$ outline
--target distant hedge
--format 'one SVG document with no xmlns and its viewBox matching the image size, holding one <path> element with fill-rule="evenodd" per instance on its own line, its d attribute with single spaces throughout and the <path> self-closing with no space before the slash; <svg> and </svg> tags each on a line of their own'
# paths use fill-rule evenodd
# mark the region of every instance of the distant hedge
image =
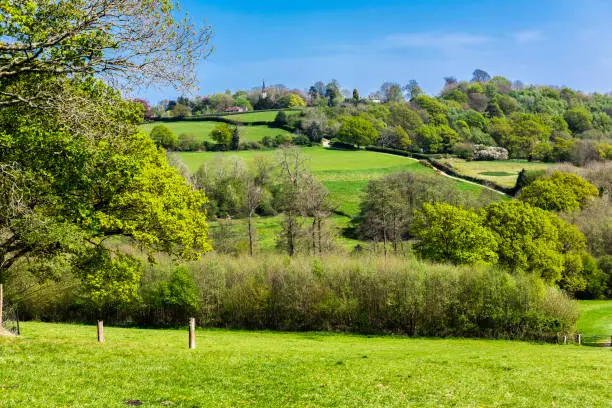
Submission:
<svg viewBox="0 0 612 408">
<path fill-rule="evenodd" d="M 437 159 L 452 157 L 451 155 L 437 154 L 423 154 L 396 149 L 373 146 L 367 146 L 366 150 L 397 155 L 406 157 L 410 157 L 426 161 L 432 165 L 435 168 L 447 174 L 491 188 L 509 195 L 514 195 L 517 189 L 505 187 L 491 181 L 469 176 L 458 172 L 450 165 L 440 162 Z"/>
</svg>

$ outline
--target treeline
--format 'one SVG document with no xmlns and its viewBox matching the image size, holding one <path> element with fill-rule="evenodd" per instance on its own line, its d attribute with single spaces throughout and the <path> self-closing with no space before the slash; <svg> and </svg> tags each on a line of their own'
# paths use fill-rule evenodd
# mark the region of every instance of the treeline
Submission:
<svg viewBox="0 0 612 408">
<path fill-rule="evenodd" d="M 501 76 L 492 77 L 482 70 L 476 70 L 471 81 L 459 81 L 453 77 L 445 77 L 445 84 L 438 96 L 427 96 L 414 80 L 404 86 L 394 83 L 384 83 L 379 92 L 362 99 L 356 89 L 351 93 L 335 81 L 329 83 L 317 82 L 306 92 L 292 91 L 282 88 L 286 94 L 302 99 L 309 107 L 299 115 L 283 118 L 283 125 L 308 137 L 311 142 L 319 142 L 323 137 L 358 146 L 375 145 L 424 153 L 452 153 L 468 159 L 486 159 L 493 160 L 507 157 L 554 162 L 570 161 L 576 165 L 612 158 L 612 95 L 587 94 L 564 87 L 538 86 L 526 86 L 518 81 L 513 82 Z M 502 149 L 493 155 L 478 156 L 487 146 Z"/>
<path fill-rule="evenodd" d="M 249 329 L 339 331 L 365 333 L 394 333 L 415 336 L 457 336 L 556 340 L 559 333 L 570 333 L 578 315 L 576 305 L 562 292 L 547 286 L 538 278 L 530 275 L 512 275 L 498 269 L 482 267 L 470 268 L 439 265 L 389 257 L 324 257 L 320 258 L 300 257 L 289 261 L 276 255 L 259 258 L 210 256 L 198 262 L 176 267 L 158 265 L 147 268 L 140 284 L 138 300 L 130 303 L 108 305 L 102 312 L 81 296 L 78 287 L 68 287 L 53 283 L 23 301 L 20 310 L 25 317 L 56 321 L 88 321 L 104 317 L 106 322 L 144 326 L 183 325 L 189 317 L 195 317 L 201 326 Z"/>
</svg>

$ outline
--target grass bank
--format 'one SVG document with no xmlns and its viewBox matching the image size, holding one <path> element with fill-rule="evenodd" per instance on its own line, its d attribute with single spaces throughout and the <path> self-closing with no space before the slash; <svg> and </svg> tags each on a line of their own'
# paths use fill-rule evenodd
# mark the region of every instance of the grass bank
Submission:
<svg viewBox="0 0 612 408">
<path fill-rule="evenodd" d="M 106 328 L 106 344 L 95 343 L 95 326 L 25 323 L 23 327 L 24 337 L 17 339 L 0 338 L 0 405 L 4 408 L 29 407 L 124 407 L 127 400 L 140 400 L 144 407 L 163 406 L 188 407 L 395 407 L 438 407 L 443 406 L 486 407 L 606 407 L 612 399 L 612 356 L 609 350 L 574 346 L 544 345 L 523 342 L 455 339 L 440 340 L 305 333 L 283 333 L 197 330 L 197 350 L 187 350 L 187 334 L 185 330 L 151 330 Z"/>
</svg>

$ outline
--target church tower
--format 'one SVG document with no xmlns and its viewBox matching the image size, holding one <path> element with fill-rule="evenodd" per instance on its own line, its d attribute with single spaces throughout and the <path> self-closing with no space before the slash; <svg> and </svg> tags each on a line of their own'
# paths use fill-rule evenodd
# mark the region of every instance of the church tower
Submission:
<svg viewBox="0 0 612 408">
<path fill-rule="evenodd" d="M 262 89 L 261 97 L 264 99 L 268 98 L 267 97 L 267 88 L 266 90 L 265 80 L 263 80 Z"/>
</svg>

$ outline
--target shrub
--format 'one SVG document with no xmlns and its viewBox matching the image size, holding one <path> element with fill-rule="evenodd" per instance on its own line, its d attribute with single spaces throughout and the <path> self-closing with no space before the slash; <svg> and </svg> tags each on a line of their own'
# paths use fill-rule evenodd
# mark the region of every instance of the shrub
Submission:
<svg viewBox="0 0 612 408">
<path fill-rule="evenodd" d="M 174 134 L 167 126 L 163 125 L 156 125 L 152 130 L 150 136 L 157 145 L 167 149 L 173 150 L 177 148 L 178 142 L 178 138 Z"/>
<path fill-rule="evenodd" d="M 487 146 L 479 145 L 474 145 L 474 154 L 473 156 L 474 160 L 508 160 L 508 150 L 504 148 L 500 147 Z"/>
</svg>

